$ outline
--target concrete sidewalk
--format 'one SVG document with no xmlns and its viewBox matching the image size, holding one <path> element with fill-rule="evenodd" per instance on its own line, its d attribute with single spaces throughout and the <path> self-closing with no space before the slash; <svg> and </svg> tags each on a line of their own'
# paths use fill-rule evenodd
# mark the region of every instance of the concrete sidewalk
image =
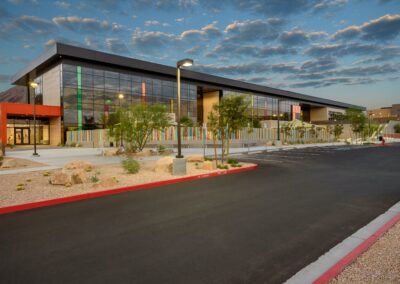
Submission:
<svg viewBox="0 0 400 284">
<path fill-rule="evenodd" d="M 35 171 L 47 170 L 61 168 L 67 163 L 74 160 L 85 160 L 95 165 L 119 163 L 122 158 L 117 156 L 111 157 L 106 157 L 102 156 L 103 148 L 59 148 L 55 149 L 38 149 L 39 157 L 32 157 L 32 150 L 24 150 L 7 152 L 7 157 L 25 159 L 45 164 L 48 166 L 14 169 L 0 171 L 0 175 L 20 173 Z M 289 149 L 295 149 L 314 147 L 319 147 L 338 146 L 345 145 L 345 143 L 338 142 L 336 143 L 324 143 L 306 144 L 275 146 L 260 146 L 241 148 L 230 148 L 230 154 L 233 155 L 243 153 L 266 151 L 277 151 Z M 214 148 L 183 148 L 182 151 L 184 156 L 199 154 L 204 154 L 207 156 L 214 156 Z M 155 160 L 159 156 L 143 157 L 141 160 Z M 221 149 L 217 149 L 217 154 L 221 155 Z"/>
</svg>

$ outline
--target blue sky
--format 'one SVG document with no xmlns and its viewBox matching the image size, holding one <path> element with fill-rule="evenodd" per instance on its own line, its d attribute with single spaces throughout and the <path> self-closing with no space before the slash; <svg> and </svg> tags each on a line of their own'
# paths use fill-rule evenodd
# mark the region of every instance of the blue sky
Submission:
<svg viewBox="0 0 400 284">
<path fill-rule="evenodd" d="M 184 57 L 192 57 L 195 61 L 194 70 L 331 99 L 372 107 L 381 107 L 400 102 L 400 0 L 394 0 L 218 0 L 180 0 L 176 1 L 120 0 L 78 1 L 4 0 L 0 5 L 0 92 L 10 87 L 9 81 L 11 76 L 57 41 L 174 66 L 176 61 Z"/>
</svg>

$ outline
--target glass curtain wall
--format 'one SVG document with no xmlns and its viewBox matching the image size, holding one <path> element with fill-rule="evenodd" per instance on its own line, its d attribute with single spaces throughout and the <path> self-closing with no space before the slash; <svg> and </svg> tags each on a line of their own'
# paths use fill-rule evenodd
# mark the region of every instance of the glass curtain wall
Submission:
<svg viewBox="0 0 400 284">
<path fill-rule="evenodd" d="M 150 104 L 160 103 L 166 105 L 171 113 L 175 113 L 177 109 L 176 100 L 176 82 L 172 80 L 162 79 L 154 77 L 146 76 L 136 73 L 130 73 L 119 70 L 105 70 L 97 68 L 90 68 L 83 66 L 68 64 L 62 64 L 62 76 L 63 80 L 62 91 L 62 98 L 64 110 L 64 124 L 66 128 L 76 128 L 81 129 L 102 128 L 102 117 L 114 112 L 120 105 L 126 107 L 135 104 L 143 103 Z M 197 120 L 197 86 L 183 82 L 181 85 L 181 116 L 186 116 L 195 121 Z M 125 94 L 123 99 L 118 98 L 119 93 Z"/>
<path fill-rule="evenodd" d="M 279 112 L 281 115 L 281 119 L 286 120 L 292 120 L 293 114 L 292 115 L 293 106 L 299 106 L 299 102 L 294 101 L 290 100 L 284 100 L 276 98 L 258 94 L 250 93 L 246 93 L 224 90 L 223 92 L 223 96 L 243 95 L 247 96 L 250 102 L 250 111 L 249 115 L 253 117 L 257 118 L 261 120 L 272 120 L 277 119 L 278 113 L 278 102 L 279 104 Z"/>
</svg>

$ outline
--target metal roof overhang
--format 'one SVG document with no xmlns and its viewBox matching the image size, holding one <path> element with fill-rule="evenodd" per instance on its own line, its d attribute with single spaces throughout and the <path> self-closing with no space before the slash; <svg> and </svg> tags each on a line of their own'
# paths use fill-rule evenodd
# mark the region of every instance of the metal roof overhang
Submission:
<svg viewBox="0 0 400 284">
<path fill-rule="evenodd" d="M 168 66 L 102 52 L 60 43 L 57 43 L 34 61 L 27 65 L 27 67 L 13 77 L 12 83 L 18 85 L 27 85 L 28 82 L 43 70 L 63 58 L 69 58 L 91 63 L 108 65 L 127 69 L 137 71 L 145 72 L 170 77 L 176 77 L 176 68 Z M 362 110 L 366 109 L 365 107 L 339 102 L 298 93 L 254 84 L 212 75 L 202 73 L 183 69 L 180 74 L 183 80 L 189 80 L 197 83 L 201 85 L 238 90 L 238 91 L 251 92 L 290 99 L 300 100 L 301 102 L 313 105 L 329 106 L 339 108 L 354 108 Z"/>
</svg>

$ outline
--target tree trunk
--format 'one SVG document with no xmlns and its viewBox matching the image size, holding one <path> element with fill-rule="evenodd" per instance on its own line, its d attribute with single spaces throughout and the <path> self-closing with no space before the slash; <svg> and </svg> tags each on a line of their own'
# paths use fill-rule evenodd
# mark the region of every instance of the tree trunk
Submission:
<svg viewBox="0 0 400 284">
<path fill-rule="evenodd" d="M 226 161 L 228 161 L 229 157 L 230 144 L 231 134 L 232 134 L 231 130 L 228 129 L 228 136 L 227 140 L 226 155 Z"/>
</svg>

